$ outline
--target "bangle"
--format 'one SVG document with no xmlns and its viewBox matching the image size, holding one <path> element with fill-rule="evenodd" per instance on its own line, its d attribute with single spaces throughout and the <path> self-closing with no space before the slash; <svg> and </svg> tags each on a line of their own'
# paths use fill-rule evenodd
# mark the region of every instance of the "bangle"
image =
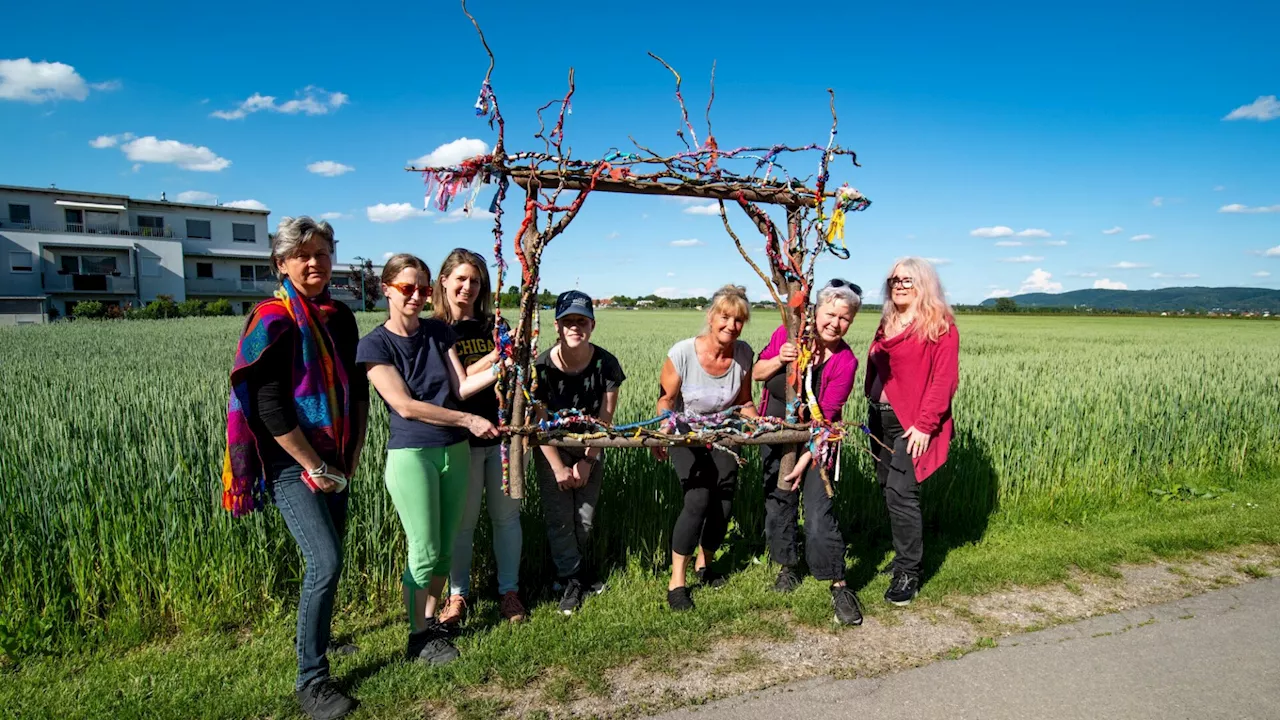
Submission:
<svg viewBox="0 0 1280 720">
<path fill-rule="evenodd" d="M 316 468 L 308 471 L 311 476 L 321 476 L 325 474 L 328 470 L 326 462 L 322 461 L 320 465 Z"/>
</svg>

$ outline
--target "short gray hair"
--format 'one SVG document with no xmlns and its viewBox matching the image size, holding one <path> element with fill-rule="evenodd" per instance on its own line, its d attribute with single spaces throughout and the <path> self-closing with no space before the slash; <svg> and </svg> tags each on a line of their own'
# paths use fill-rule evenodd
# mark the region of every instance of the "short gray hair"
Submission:
<svg viewBox="0 0 1280 720">
<path fill-rule="evenodd" d="M 318 222 L 308 216 L 282 218 L 271 241 L 271 252 L 270 259 L 274 271 L 279 262 L 289 258 L 296 252 L 298 247 L 314 239 L 324 240 L 328 245 L 331 253 L 336 252 L 336 243 L 332 226 L 326 221 L 322 220 Z"/>
<path fill-rule="evenodd" d="M 822 289 L 818 295 L 817 308 L 828 302 L 839 301 L 846 303 L 855 314 L 860 310 L 861 303 L 861 299 L 851 288 L 846 285 L 839 286 L 829 286 Z"/>
</svg>

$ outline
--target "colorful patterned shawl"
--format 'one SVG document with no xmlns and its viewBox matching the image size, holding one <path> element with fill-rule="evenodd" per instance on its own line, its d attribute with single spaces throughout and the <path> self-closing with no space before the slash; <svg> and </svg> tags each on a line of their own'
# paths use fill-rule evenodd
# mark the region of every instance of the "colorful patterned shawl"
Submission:
<svg viewBox="0 0 1280 720">
<path fill-rule="evenodd" d="M 348 378 L 325 324 L 327 317 L 336 308 L 327 291 L 312 301 L 301 296 L 286 277 L 274 298 L 259 303 L 251 312 L 240 339 L 230 379 L 231 389 L 228 407 L 227 444 L 223 466 L 223 507 L 238 518 L 264 507 L 267 493 L 265 477 L 256 437 L 249 425 L 255 411 L 247 379 L 249 370 L 274 343 L 285 337 L 294 337 L 292 385 L 298 423 L 311 445 L 321 456 L 341 461 L 349 444 L 348 410 L 349 394 Z"/>
</svg>

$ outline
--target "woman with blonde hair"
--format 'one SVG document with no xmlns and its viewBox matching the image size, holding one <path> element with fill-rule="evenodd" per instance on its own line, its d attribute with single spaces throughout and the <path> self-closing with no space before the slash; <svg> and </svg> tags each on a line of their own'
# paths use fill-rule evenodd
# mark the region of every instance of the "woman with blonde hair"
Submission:
<svg viewBox="0 0 1280 720">
<path fill-rule="evenodd" d="M 744 287 L 726 284 L 714 294 L 707 315 L 707 327 L 697 336 L 676 343 L 669 351 L 660 375 L 661 392 L 656 406 L 659 414 L 668 411 L 701 415 L 715 414 L 739 406 L 744 416 L 757 417 L 751 398 L 752 347 L 738 338 L 750 316 L 750 306 Z M 722 585 L 724 577 L 714 574 L 708 564 L 722 544 L 728 528 L 739 469 L 735 457 L 720 449 L 674 447 L 651 449 L 656 459 L 665 460 L 669 454 L 684 491 L 684 504 L 672 534 L 672 571 L 667 598 L 670 609 L 680 611 L 695 609 L 686 582 L 688 561 L 698 549 L 695 572 L 703 585 Z"/>
<path fill-rule="evenodd" d="M 870 448 L 877 456 L 876 473 L 888 510 L 894 548 L 893 577 L 884 598 L 894 605 L 907 605 L 918 594 L 923 553 L 923 526 L 918 486 L 946 461 L 953 430 L 951 403 L 958 386 L 959 333 L 936 271 L 925 259 L 908 257 L 895 264 L 884 284 L 882 318 L 869 350 L 865 390 L 870 404 L 868 425 L 874 437 Z"/>
</svg>

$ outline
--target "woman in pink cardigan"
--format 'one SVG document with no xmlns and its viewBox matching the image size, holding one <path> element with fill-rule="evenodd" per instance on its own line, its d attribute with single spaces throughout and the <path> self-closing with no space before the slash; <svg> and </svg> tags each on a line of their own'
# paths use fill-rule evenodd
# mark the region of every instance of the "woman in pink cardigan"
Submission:
<svg viewBox="0 0 1280 720">
<path fill-rule="evenodd" d="M 865 389 L 870 403 L 868 425 L 875 439 L 870 447 L 877 456 L 876 471 L 888 511 L 895 554 L 892 580 L 884 598 L 895 605 L 907 605 L 918 594 L 923 553 L 923 525 L 918 486 L 945 462 L 953 432 L 951 403 L 958 386 L 959 337 L 953 316 L 934 267 L 921 258 L 907 258 L 896 264 L 885 283 L 882 319 L 869 350 Z"/>
<path fill-rule="evenodd" d="M 786 446 L 763 446 L 762 453 L 766 518 L 765 530 L 772 561 L 782 567 L 773 587 L 777 592 L 790 592 L 799 586 L 798 521 L 801 491 L 804 495 L 806 560 L 811 573 L 819 580 L 831 582 L 832 601 L 837 621 L 847 625 L 861 625 L 862 615 L 859 600 L 845 582 L 845 545 L 834 509 L 833 498 L 828 497 L 817 466 L 807 452 L 800 457 L 794 470 L 783 479 L 790 487 L 779 488 L 780 461 Z M 840 421 L 843 407 L 852 390 L 858 361 L 843 338 L 861 305 L 860 288 L 837 278 L 819 292 L 815 310 L 816 350 L 801 395 L 800 419 L 809 421 L 811 392 L 824 419 Z M 766 383 L 759 413 L 774 417 L 786 417 L 786 365 L 798 358 L 798 347 L 789 341 L 786 326 L 779 327 L 753 367 L 753 379 Z"/>
</svg>

